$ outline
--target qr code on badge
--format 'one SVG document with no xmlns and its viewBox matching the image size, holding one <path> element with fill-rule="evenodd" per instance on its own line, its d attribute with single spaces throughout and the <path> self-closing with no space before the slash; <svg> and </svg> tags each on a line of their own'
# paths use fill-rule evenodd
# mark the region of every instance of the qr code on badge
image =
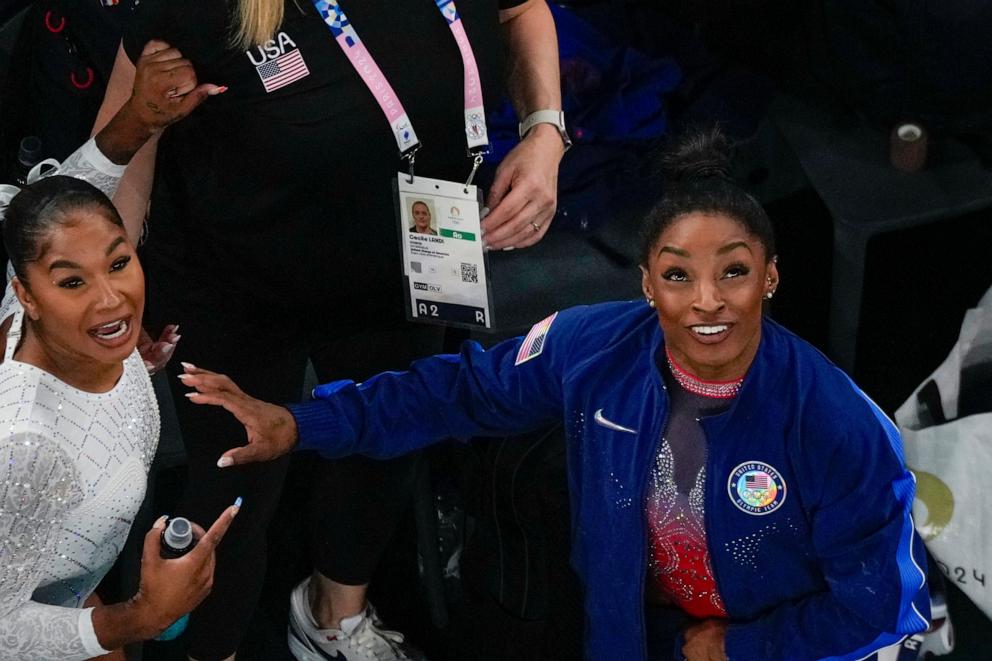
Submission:
<svg viewBox="0 0 992 661">
<path fill-rule="evenodd" d="M 467 283 L 478 283 L 478 269 L 477 264 L 461 263 L 461 281 Z"/>
</svg>

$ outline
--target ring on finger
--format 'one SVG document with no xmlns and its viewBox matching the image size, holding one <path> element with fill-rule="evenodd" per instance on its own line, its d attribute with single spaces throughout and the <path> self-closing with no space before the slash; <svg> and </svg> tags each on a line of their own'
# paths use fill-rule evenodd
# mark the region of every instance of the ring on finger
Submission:
<svg viewBox="0 0 992 661">
<path fill-rule="evenodd" d="M 535 232 L 539 232 L 541 228 L 541 224 L 535 222 L 531 222 L 531 225 Z"/>
<path fill-rule="evenodd" d="M 179 95 L 178 92 L 178 88 L 174 87 L 169 89 L 166 92 L 166 97 L 169 98 L 174 98 Z"/>
</svg>

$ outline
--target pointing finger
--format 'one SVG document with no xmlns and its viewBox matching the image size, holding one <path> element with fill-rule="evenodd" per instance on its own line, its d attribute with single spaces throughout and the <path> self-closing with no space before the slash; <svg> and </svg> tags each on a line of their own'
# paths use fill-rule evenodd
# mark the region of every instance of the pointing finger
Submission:
<svg viewBox="0 0 992 661">
<path fill-rule="evenodd" d="M 198 549 L 202 549 L 201 553 L 211 553 L 224 537 L 234 519 L 240 510 L 243 501 L 241 497 L 238 497 L 233 505 L 229 506 L 218 518 L 211 527 L 200 539 L 194 551 Z"/>
</svg>

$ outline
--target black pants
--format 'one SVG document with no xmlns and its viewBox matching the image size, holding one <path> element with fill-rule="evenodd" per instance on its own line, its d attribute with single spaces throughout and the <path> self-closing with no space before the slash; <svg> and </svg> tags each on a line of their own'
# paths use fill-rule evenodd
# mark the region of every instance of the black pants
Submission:
<svg viewBox="0 0 992 661">
<path fill-rule="evenodd" d="M 247 394 L 275 403 L 300 401 L 307 360 L 312 360 L 320 381 L 347 377 L 359 380 L 384 369 L 404 369 L 413 358 L 440 351 L 441 332 L 436 328 L 414 325 L 316 344 L 308 341 L 273 341 L 271 334 L 254 332 L 251 325 L 221 325 L 174 316 L 168 320 L 181 322 L 182 339 L 169 368 L 177 414 L 189 458 L 189 483 L 178 512 L 207 527 L 239 496 L 244 497 L 244 506 L 218 549 L 213 591 L 192 615 L 188 632 L 189 654 L 200 661 L 220 660 L 234 653 L 243 638 L 260 595 L 267 563 L 266 532 L 277 505 L 289 461 L 288 456 L 272 462 L 218 469 L 215 462 L 225 450 L 245 443 L 245 431 L 233 417 L 220 408 L 194 405 L 183 395 L 187 390 L 175 376 L 181 371 L 180 361 L 229 375 Z M 317 569 L 334 581 L 355 586 L 367 583 L 408 499 L 412 459 L 405 457 L 383 462 L 356 457 L 332 462 L 321 460 L 312 485 L 312 549 Z"/>
</svg>

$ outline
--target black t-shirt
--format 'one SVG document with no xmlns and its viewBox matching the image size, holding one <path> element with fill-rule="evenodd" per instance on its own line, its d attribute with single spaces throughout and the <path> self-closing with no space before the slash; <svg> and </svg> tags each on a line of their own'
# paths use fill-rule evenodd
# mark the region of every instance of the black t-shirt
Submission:
<svg viewBox="0 0 992 661">
<path fill-rule="evenodd" d="M 152 300 L 152 304 L 245 322 L 259 316 L 301 319 L 318 328 L 403 318 L 397 226 L 392 204 L 391 180 L 402 166 L 387 119 L 310 2 L 286 2 L 285 19 L 272 42 L 246 52 L 227 48 L 231 2 L 223 0 L 142 0 L 123 41 L 128 55 L 136 62 L 146 41 L 157 37 L 180 49 L 193 63 L 200 81 L 229 86 L 228 92 L 208 100 L 189 117 L 168 129 L 160 142 L 146 256 L 148 276 L 162 285 L 152 290 L 172 292 L 172 302 Z M 405 107 L 423 146 L 416 159 L 419 175 L 461 179 L 471 166 L 465 152 L 462 63 L 453 35 L 432 0 L 341 0 L 341 5 Z M 488 110 L 494 107 L 502 88 L 503 59 L 497 10 L 520 4 L 522 0 L 460 0 L 457 4 L 478 63 Z M 297 50 L 307 74 L 268 92 L 263 84 L 266 63 Z"/>
</svg>

